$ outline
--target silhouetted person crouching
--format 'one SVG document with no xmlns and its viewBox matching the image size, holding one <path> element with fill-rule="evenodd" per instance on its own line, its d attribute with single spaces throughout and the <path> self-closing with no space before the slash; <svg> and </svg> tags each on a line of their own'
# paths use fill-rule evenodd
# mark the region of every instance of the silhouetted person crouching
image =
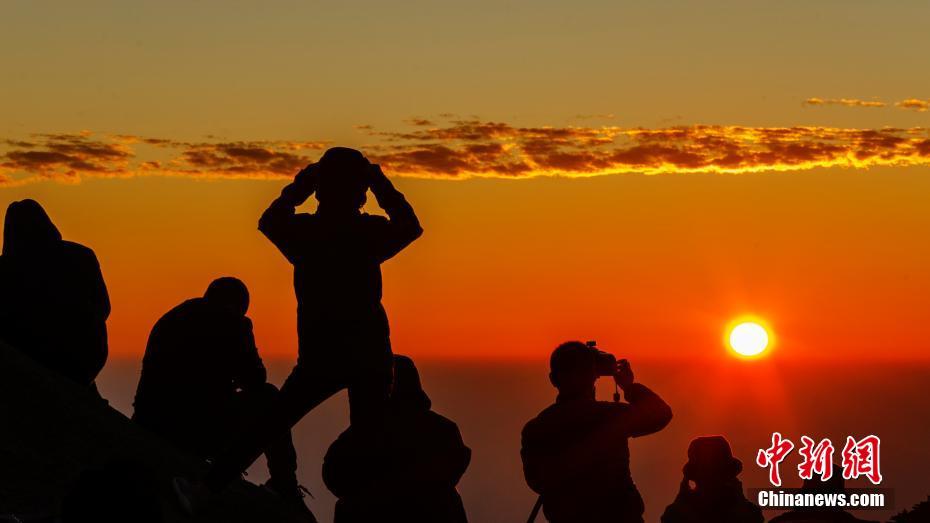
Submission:
<svg viewBox="0 0 930 523">
<path fill-rule="evenodd" d="M 268 444 L 285 432 L 316 406 L 340 390 L 348 389 L 352 425 L 377 422 L 382 415 L 389 396 L 393 365 L 387 316 L 381 303 L 382 285 L 380 266 L 421 235 L 422 231 L 413 209 L 377 165 L 373 165 L 358 151 L 345 148 L 331 148 L 316 163 L 304 168 L 262 215 L 258 227 L 294 266 L 294 284 L 298 307 L 298 363 L 282 387 L 279 399 L 263 419 L 242 436 L 233 448 L 216 460 L 202 485 L 179 478 L 175 484 L 179 500 L 188 511 L 195 512 L 208 494 L 220 491 L 250 465 Z M 369 188 L 388 218 L 361 212 Z M 320 206 L 314 214 L 296 213 L 294 209 L 315 194 Z"/>
<path fill-rule="evenodd" d="M 728 440 L 721 436 L 710 436 L 693 439 L 688 449 L 688 461 L 683 468 L 683 477 L 678 495 L 672 504 L 667 507 L 661 519 L 662 523 L 762 523 L 764 519 L 760 508 L 745 497 L 738 475 L 742 470 L 742 462 L 733 456 Z"/>
<path fill-rule="evenodd" d="M 405 356 L 395 356 L 395 381 L 384 426 L 351 427 L 341 434 L 328 450 L 323 467 L 323 477 L 327 486 L 338 498 L 334 523 L 384 522 L 389 523 L 464 523 L 468 520 L 456 486 L 470 462 L 470 449 L 466 447 L 455 423 L 431 410 L 431 401 L 422 388 L 418 372 L 412 360 Z M 360 436 L 359 431 L 375 431 L 375 437 Z"/>
<path fill-rule="evenodd" d="M 25 353 L 46 367 L 80 384 L 92 387 L 96 377 L 106 362 L 108 351 L 106 321 L 111 310 L 108 293 L 96 256 L 92 250 L 79 244 L 63 240 L 60 233 L 39 203 L 28 199 L 9 204 L 5 218 L 3 251 L 0 260 L 0 339 Z"/>
<path fill-rule="evenodd" d="M 551 523 L 611 523 L 642 522 L 644 504 L 630 473 L 628 439 L 654 433 L 664 428 L 672 418 L 671 409 L 660 397 L 642 384 L 635 383 L 631 368 L 624 359 L 617 363 L 613 357 L 590 346 L 576 341 L 562 344 L 552 352 L 550 380 L 559 391 L 556 402 L 526 424 L 522 434 L 522 455 L 525 478 L 531 489 L 540 494 L 545 516 Z M 595 397 L 595 382 L 598 377 L 611 375 L 624 393 L 627 403 L 597 401 Z"/>
<path fill-rule="evenodd" d="M 271 407 L 278 395 L 277 388 L 266 381 L 266 371 L 255 344 L 252 323 L 246 315 L 250 303 L 247 287 L 238 279 L 226 277 L 211 282 L 203 297 L 190 299 L 173 308 L 158 320 L 149 337 L 135 399 L 133 420 L 183 450 L 205 459 L 213 459 L 229 446 L 237 433 L 248 428 L 260 418 L 260 412 Z M 264 449 L 270 474 L 267 487 L 299 508 L 304 507 L 296 476 L 296 454 L 289 431 L 285 431 Z"/>
</svg>

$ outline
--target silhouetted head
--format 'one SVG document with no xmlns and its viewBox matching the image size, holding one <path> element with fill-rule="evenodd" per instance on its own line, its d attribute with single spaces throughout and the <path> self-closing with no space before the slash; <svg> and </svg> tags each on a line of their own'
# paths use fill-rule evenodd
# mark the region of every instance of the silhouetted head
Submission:
<svg viewBox="0 0 930 523">
<path fill-rule="evenodd" d="M 402 355 L 395 355 L 393 359 L 394 363 L 394 379 L 391 397 L 392 407 L 397 408 L 415 410 L 429 410 L 431 406 L 431 401 L 423 389 L 418 371 L 412 359 Z"/>
<path fill-rule="evenodd" d="M 558 346 L 553 352 L 550 358 L 550 381 L 559 390 L 562 395 L 575 397 L 580 396 L 589 396 L 593 397 L 595 384 L 598 376 L 596 366 L 595 352 L 585 344 L 579 341 L 569 341 Z"/>
<path fill-rule="evenodd" d="M 821 475 L 815 472 L 811 479 L 804 480 L 802 487 L 803 491 L 809 492 L 831 494 L 840 494 L 845 492 L 845 481 L 843 477 L 843 471 L 842 467 L 836 464 L 832 464 L 832 476 L 826 481 L 822 481 Z"/>
<path fill-rule="evenodd" d="M 209 302 L 233 311 L 238 315 L 244 316 L 247 312 L 249 307 L 249 293 L 245 284 L 239 279 L 232 277 L 222 277 L 213 281 L 208 287 L 203 297 Z"/>
<path fill-rule="evenodd" d="M 370 177 L 369 173 L 370 163 L 359 150 L 341 147 L 335 147 L 327 150 L 317 163 L 318 183 L 316 191 L 316 198 L 324 208 L 336 210 L 357 210 L 365 204 Z"/>
<path fill-rule="evenodd" d="M 60 233 L 40 204 L 31 198 L 11 203 L 7 209 L 4 225 L 4 235 L 3 254 L 26 254 L 44 249 L 61 241 L 62 237 Z"/>
<path fill-rule="evenodd" d="M 742 470 L 742 462 L 734 457 L 728 441 L 722 436 L 707 436 L 694 439 L 690 444 L 688 450 L 688 462 L 684 465 L 683 470 L 685 480 L 692 481 L 697 485 L 726 483 L 736 479 Z"/>
</svg>

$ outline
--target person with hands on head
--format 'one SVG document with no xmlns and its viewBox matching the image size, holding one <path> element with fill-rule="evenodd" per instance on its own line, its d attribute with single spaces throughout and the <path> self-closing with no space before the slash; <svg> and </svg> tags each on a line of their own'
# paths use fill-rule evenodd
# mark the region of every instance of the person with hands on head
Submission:
<svg viewBox="0 0 930 523">
<path fill-rule="evenodd" d="M 645 386 L 635 382 L 631 366 L 625 359 L 614 365 L 613 357 L 581 342 L 571 341 L 556 347 L 550 358 L 550 381 L 559 391 L 556 402 L 526 424 L 523 430 L 521 454 L 527 485 L 540 495 L 545 516 L 551 523 L 641 523 L 644 505 L 630 473 L 628 438 L 652 434 L 663 429 L 672 419 L 671 408 L 655 393 Z M 597 377 L 612 373 L 617 386 L 623 391 L 626 402 L 599 402 L 594 395 Z M 613 370 L 603 368 L 606 361 Z"/>
<path fill-rule="evenodd" d="M 393 364 L 388 319 L 381 302 L 382 286 L 381 265 L 423 234 L 421 226 L 410 204 L 378 167 L 356 150 L 338 147 L 327 150 L 318 162 L 302 170 L 260 217 L 258 228 L 294 267 L 294 287 L 297 300 L 298 362 L 282 387 L 277 401 L 266 411 L 262 419 L 240 435 L 228 451 L 217 458 L 202 483 L 178 477 L 174 487 L 184 510 L 193 514 L 213 494 L 221 491 L 250 465 L 268 444 L 282 435 L 319 404 L 342 389 L 348 389 L 351 423 L 358 426 L 380 422 L 390 394 Z M 387 217 L 362 213 L 369 188 Z M 314 195 L 319 204 L 315 213 L 297 213 L 296 208 Z"/>
</svg>

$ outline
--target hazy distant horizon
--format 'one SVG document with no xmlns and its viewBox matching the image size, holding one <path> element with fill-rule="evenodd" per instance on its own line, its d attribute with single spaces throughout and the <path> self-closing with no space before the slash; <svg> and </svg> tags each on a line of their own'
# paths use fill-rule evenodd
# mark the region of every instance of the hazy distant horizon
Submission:
<svg viewBox="0 0 930 523">
<path fill-rule="evenodd" d="M 930 425 L 930 404 L 922 393 L 917 399 L 909 395 L 923 390 L 930 377 L 930 364 L 899 364 L 893 363 L 817 365 L 771 361 L 746 363 L 726 360 L 697 369 L 689 362 L 633 361 L 637 379 L 662 395 L 673 407 L 675 418 L 667 429 L 655 435 L 631 441 L 633 476 L 647 504 L 646 522 L 655 522 L 676 494 L 689 440 L 699 435 L 724 434 L 745 466 L 742 478 L 745 489 L 767 486 L 765 472 L 752 462 L 756 449 L 767 445 L 771 432 L 777 430 L 797 441 L 802 434 L 842 441 L 846 435 L 862 436 L 872 432 L 882 437 L 882 470 L 886 479 L 882 486 L 895 489 L 895 511 L 861 513 L 863 517 L 885 518 L 924 499 L 930 492 L 930 481 L 924 471 L 930 470 Z M 508 523 L 525 520 L 535 498 L 523 481 L 519 455 L 519 435 L 523 424 L 554 400 L 554 391 L 547 381 L 546 360 L 533 362 L 483 363 L 418 362 L 426 389 L 433 400 L 433 409 L 458 423 L 466 443 L 473 449 L 473 460 L 459 487 L 471 521 L 478 523 Z M 320 479 L 321 459 L 329 444 L 348 425 L 345 394 L 341 393 L 310 414 L 294 429 L 299 455 L 301 480 L 314 495 L 311 505 L 321 522 L 331 521 L 334 499 Z M 140 362 L 132 358 L 112 358 L 98 380 L 102 394 L 120 411 L 129 415 Z M 271 381 L 280 385 L 290 368 L 291 361 L 275 359 L 267 361 Z M 794 455 L 781 466 L 786 487 L 799 486 Z M 265 479 L 264 462 L 250 468 L 249 480 L 259 482 Z M 601 400 L 611 397 L 608 382 L 598 391 Z M 881 388 L 870 386 L 871 380 L 880 380 Z M 868 486 L 856 480 L 850 486 Z"/>
</svg>

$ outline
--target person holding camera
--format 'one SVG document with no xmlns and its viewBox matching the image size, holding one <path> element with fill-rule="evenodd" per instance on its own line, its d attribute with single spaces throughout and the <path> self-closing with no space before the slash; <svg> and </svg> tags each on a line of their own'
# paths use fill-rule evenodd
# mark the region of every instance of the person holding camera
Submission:
<svg viewBox="0 0 930 523">
<path fill-rule="evenodd" d="M 530 488 L 539 494 L 545 516 L 551 523 L 643 523 L 644 504 L 630 473 L 628 439 L 658 432 L 668 425 L 672 417 L 671 408 L 658 395 L 642 384 L 636 383 L 629 363 L 597 349 L 593 342 L 586 343 L 571 341 L 556 347 L 550 358 L 550 381 L 559 390 L 556 402 L 526 424 L 523 430 L 521 454 L 526 481 Z M 612 376 L 618 388 L 623 390 L 626 402 L 619 402 L 619 392 L 612 402 L 596 401 L 595 382 L 600 376 Z"/>
</svg>

